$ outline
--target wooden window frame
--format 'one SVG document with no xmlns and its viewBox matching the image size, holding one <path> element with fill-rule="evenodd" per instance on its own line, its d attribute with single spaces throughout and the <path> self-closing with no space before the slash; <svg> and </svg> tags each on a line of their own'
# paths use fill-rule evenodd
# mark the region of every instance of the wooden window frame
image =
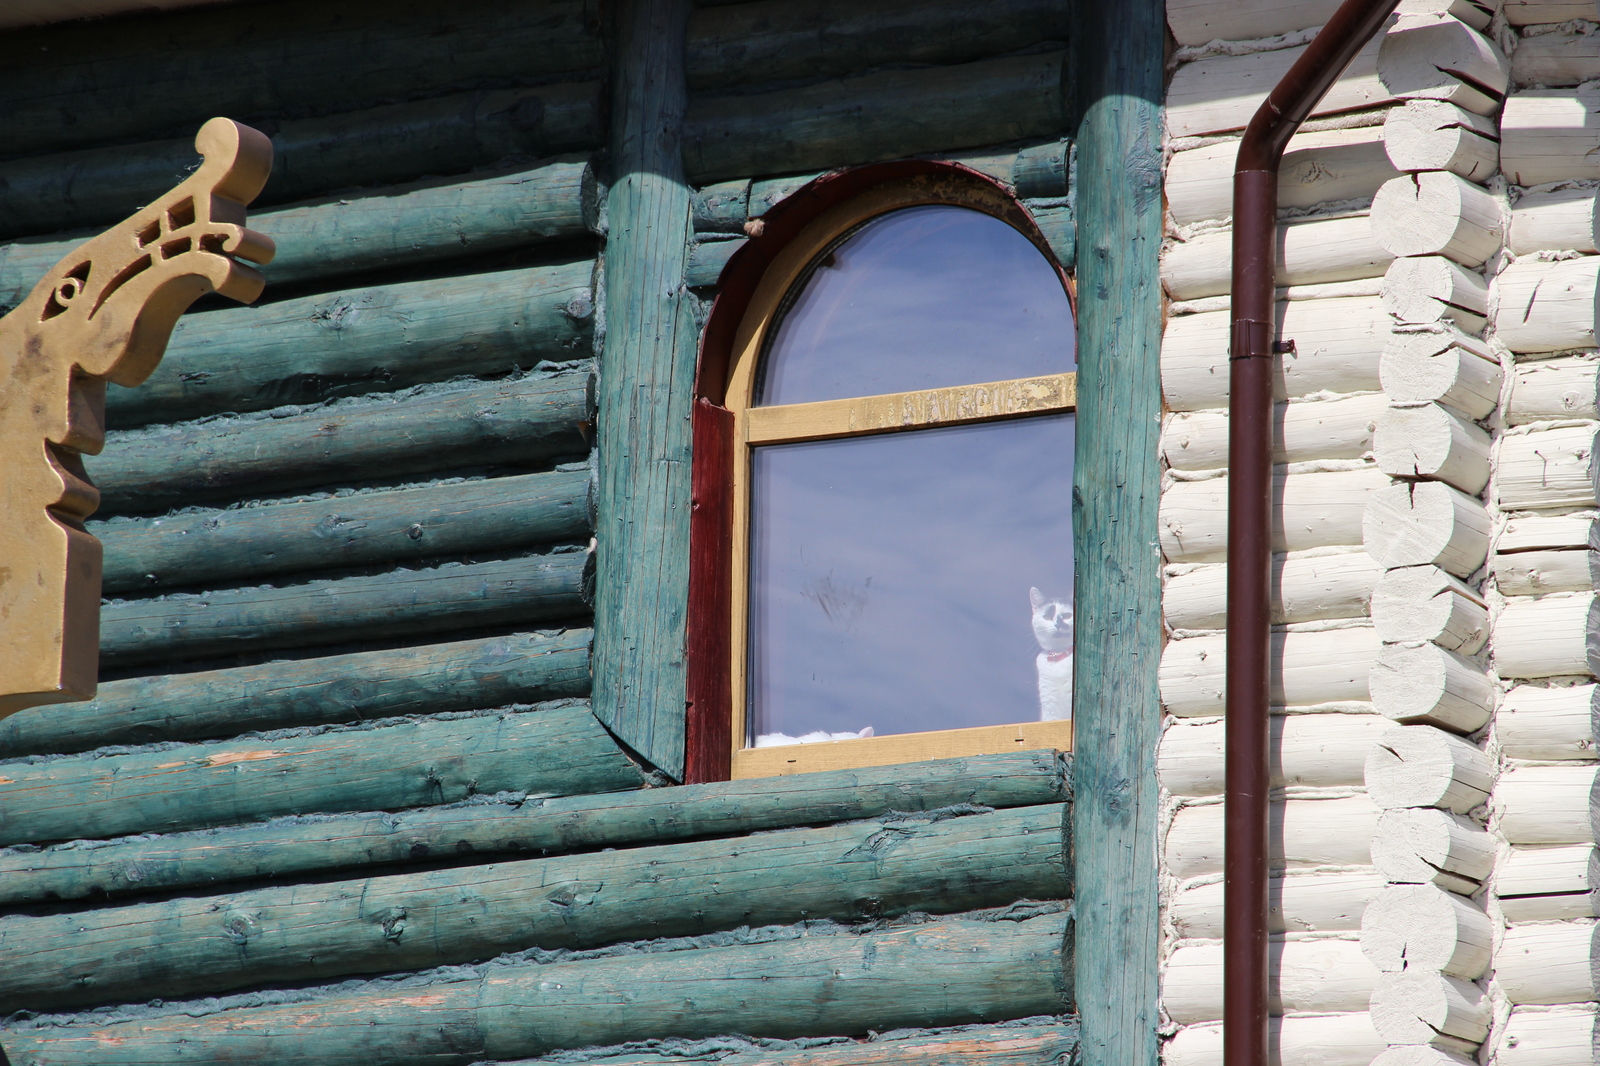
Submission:
<svg viewBox="0 0 1600 1066">
<path fill-rule="evenodd" d="M 816 180 L 774 208 L 755 226 L 753 238 L 729 263 L 702 340 L 694 413 L 694 462 L 688 648 L 687 781 L 759 777 L 1032 749 L 1071 749 L 1072 721 L 1029 722 L 760 748 L 746 748 L 745 693 L 748 653 L 749 484 L 752 450 L 757 445 L 880 434 L 1076 410 L 1076 372 L 918 391 L 778 406 L 754 405 L 755 372 L 771 330 L 814 259 L 871 219 L 911 206 L 946 205 L 974 209 L 1006 222 L 1030 240 L 1056 269 L 1076 315 L 1074 286 L 1025 208 L 1002 184 L 958 164 L 914 161 L 861 168 Z"/>
</svg>

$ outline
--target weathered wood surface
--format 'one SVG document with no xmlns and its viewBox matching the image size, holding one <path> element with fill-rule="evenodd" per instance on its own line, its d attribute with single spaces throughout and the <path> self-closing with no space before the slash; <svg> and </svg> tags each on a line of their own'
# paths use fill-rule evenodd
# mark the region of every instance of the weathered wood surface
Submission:
<svg viewBox="0 0 1600 1066">
<path fill-rule="evenodd" d="M 1597 1017 L 1594 1009 L 1546 1010 L 1513 1008 L 1507 1021 L 1500 1026 L 1495 1043 L 1496 1061 L 1502 1066 L 1565 1066 L 1593 1055 L 1593 1038 Z"/>
<path fill-rule="evenodd" d="M 1392 400 L 1399 403 L 1440 402 L 1478 420 L 1485 417 L 1498 406 L 1503 376 L 1501 363 L 1485 343 L 1450 326 L 1441 326 L 1394 333 L 1383 350 L 1380 365 L 1381 388 Z"/>
<path fill-rule="evenodd" d="M 643 776 L 583 705 L 558 705 L 525 712 L 455 718 L 390 721 L 372 728 L 339 729 L 290 738 L 252 739 L 161 748 L 100 757 L 85 755 L 0 765 L 0 842 L 7 844 L 108 837 L 236 824 L 288 814 L 396 809 L 455 802 L 475 795 L 511 791 L 542 795 L 620 791 L 641 786 Z"/>
<path fill-rule="evenodd" d="M 906 0 L 864 6 L 844 0 L 807 0 L 801 3 L 768 1 L 764 3 L 701 7 L 690 16 L 686 66 L 689 89 L 699 92 L 750 84 L 845 76 L 889 64 L 941 64 L 962 63 L 1015 52 L 1045 42 L 1063 42 L 1070 36 L 1067 6 L 1053 0 L 1014 0 L 978 8 L 958 0 L 913 3 Z"/>
<path fill-rule="evenodd" d="M 112 428 L 186 419 L 224 411 L 252 411 L 339 395 L 371 393 L 466 374 L 500 374 L 547 359 L 564 360 L 589 354 L 593 321 L 592 262 L 587 261 L 345 291 L 244 309 L 193 316 L 178 327 L 161 367 L 139 389 L 109 389 L 106 412 Z"/>
<path fill-rule="evenodd" d="M 1380 299 L 1372 297 L 1280 301 L 1275 305 L 1278 335 L 1295 339 L 1296 351 L 1274 355 L 1274 393 L 1279 401 L 1325 392 L 1340 393 L 1374 392 L 1379 389 L 1379 358 L 1390 341 L 1391 321 Z M 1228 404 L 1227 339 L 1230 319 L 1227 310 L 1172 316 L 1166 323 L 1161 352 L 1161 386 L 1169 408 L 1179 411 L 1225 408 Z"/>
<path fill-rule="evenodd" d="M 1336 545 L 1362 544 L 1362 522 L 1372 496 L 1387 489 L 1391 480 L 1373 468 L 1344 471 L 1276 474 L 1273 481 L 1273 551 L 1284 552 Z M 1175 483 L 1162 495 L 1160 509 L 1160 544 L 1169 562 L 1221 562 L 1226 555 L 1226 477 L 1218 477 L 1200 481 Z"/>
<path fill-rule="evenodd" d="M 498 966 L 460 981 L 195 1016 L 179 1012 L 125 1023 L 7 1031 L 2 1044 L 16 1066 L 113 1066 L 117 1063 L 267 1061 L 288 1066 L 462 1066 L 485 1059 L 508 1059 L 561 1049 L 617 1044 L 647 1032 L 658 1038 L 715 1036 L 733 1032 L 772 1037 L 859 1034 L 901 1027 L 955 1025 L 1065 1012 L 1070 1000 L 1070 953 L 1062 951 L 1069 919 L 1054 914 L 1019 922 L 941 921 L 858 935 L 819 935 L 769 942 L 557 963 Z"/>
<path fill-rule="evenodd" d="M 1571 179 L 1592 179 L 1600 176 L 1600 88 L 1572 90 L 1537 90 L 1512 93 L 1507 100 L 1501 116 L 1500 166 L 1508 179 L 1517 185 L 1530 186 Z"/>
<path fill-rule="evenodd" d="M 112 436 L 104 452 L 88 461 L 91 474 L 102 490 L 102 514 L 159 513 L 172 507 L 259 496 L 270 492 L 323 487 L 349 480 L 353 471 L 365 471 L 387 478 L 494 464 L 527 465 L 562 457 L 580 457 L 589 450 L 588 428 L 594 414 L 589 375 L 563 375 L 549 378 L 532 377 L 353 402 L 288 415 L 221 419 Z"/>
<path fill-rule="evenodd" d="M 1596 252 L 1595 190 L 1579 188 L 1525 194 L 1513 204 L 1506 245 L 1512 253 L 1519 256 L 1542 250 L 1573 250 L 1592 254 Z"/>
<path fill-rule="evenodd" d="M 309 820 L 295 818 L 81 848 L 70 846 L 0 855 L 0 904 L 122 896 L 319 871 L 363 869 L 455 854 L 501 855 L 542 854 L 715 837 L 936 809 L 961 804 L 1003 808 L 1060 803 L 1066 795 L 1066 757 L 1049 751 L 1029 751 L 922 763 L 618 793 L 414 810 L 393 814 L 348 814 Z"/>
<path fill-rule="evenodd" d="M 1374 991 L 1371 1007 L 1373 1024 L 1391 1044 L 1399 1046 L 1436 1044 L 1449 1047 L 1452 1040 L 1474 1044 L 1481 1043 L 1487 1035 L 1491 1021 L 1491 1008 L 1484 991 L 1472 983 L 1455 977 L 1408 968 L 1404 973 L 1387 976 Z"/>
<path fill-rule="evenodd" d="M 1348 129 L 1299 133 L 1290 140 L 1280 167 L 1278 202 L 1280 208 L 1303 208 L 1327 202 L 1371 198 L 1385 182 L 1398 175 L 1385 150 L 1383 126 L 1365 126 Z M 1169 212 L 1177 225 L 1189 225 L 1202 221 L 1232 217 L 1232 173 L 1239 146 L 1232 141 L 1175 152 L 1169 162 L 1165 186 Z"/>
<path fill-rule="evenodd" d="M 1412 968 L 1440 972 L 1469 981 L 1478 979 L 1489 966 L 1495 924 L 1479 904 L 1433 884 L 1388 885 L 1367 907 L 1361 921 L 1361 949 L 1371 963 L 1386 973 L 1397 973 Z"/>
<path fill-rule="evenodd" d="M 531 633 L 285 661 L 219 670 L 140 677 L 101 683 L 96 700 L 74 705 L 71 716 L 27 710 L 0 721 L 0 757 L 84 751 L 110 745 L 203 739 L 256 731 L 360 721 L 409 714 L 445 713 L 588 695 L 590 629 L 573 629 L 550 634 Z"/>
<path fill-rule="evenodd" d="M 1593 917 L 1597 914 L 1594 890 L 1600 887 L 1600 859 L 1593 844 L 1535 848 L 1513 848 L 1496 872 L 1494 888 L 1503 914 L 1509 922 L 1549 921 Z"/>
<path fill-rule="evenodd" d="M 1276 247 L 1276 279 L 1280 286 L 1309 285 L 1381 277 L 1396 256 L 1381 244 L 1368 217 L 1364 213 L 1339 217 L 1287 221 L 1279 226 Z M 1161 275 L 1168 294 L 1175 300 L 1193 300 L 1227 293 L 1231 284 L 1231 229 L 1203 233 L 1170 248 L 1162 260 Z"/>
<path fill-rule="evenodd" d="M 1469 818 L 1440 809 L 1423 807 L 1386 809 L 1380 816 L 1372 842 L 1372 862 L 1388 881 L 1400 884 L 1434 884 L 1463 895 L 1473 896 L 1494 871 L 1498 841 Z"/>
<path fill-rule="evenodd" d="M 365 0 L 332 8 L 315 0 L 293 0 L 268 12 L 225 9 L 181 13 L 134 23 L 76 24 L 7 34 L 0 64 L 4 97 L 11 102 L 8 153 L 22 154 L 148 136 L 216 114 L 246 115 L 328 105 L 330 100 L 351 107 L 436 92 L 439 86 L 535 71 L 547 75 L 595 68 L 603 59 L 597 9 L 583 0 L 523 0 L 512 5 L 488 0 L 464 0 L 446 10 L 414 0 L 398 3 Z M 160 53 L 163 62 L 152 68 L 150 55 Z"/>
<path fill-rule="evenodd" d="M 586 540 L 590 532 L 588 472 L 558 471 L 277 505 L 215 511 L 189 511 L 167 518 L 90 523 L 89 528 L 106 547 L 103 587 L 107 593 L 178 586 L 196 587 L 221 580 L 484 551 L 504 551 L 532 545 Z"/>
<path fill-rule="evenodd" d="M 436 179 L 382 189 L 373 194 L 344 198 L 336 196 L 252 214 L 255 224 L 273 237 L 278 252 L 266 273 L 271 285 L 298 283 L 402 264 L 413 264 L 519 247 L 543 241 L 575 238 L 586 234 L 584 196 L 592 194 L 592 177 L 586 162 L 564 157 L 468 180 Z M 16 305 L 49 268 L 66 255 L 80 239 L 53 237 L 23 239 L 0 246 L 0 305 Z"/>
<path fill-rule="evenodd" d="M 1514 263 L 1494 279 L 1499 301 L 1494 318 L 1499 339 L 1514 352 L 1539 353 L 1595 346 L 1596 340 L 1597 278 L 1600 274 L 1600 257 L 1586 257 L 1548 262 L 1525 258 Z"/>
<path fill-rule="evenodd" d="M 1441 100 L 1481 115 L 1492 115 L 1500 109 L 1511 75 L 1510 63 L 1493 40 L 1472 26 L 1451 16 L 1405 17 L 1383 36 L 1378 58 L 1378 72 L 1385 88 L 1399 98 Z"/>
<path fill-rule="evenodd" d="M 1306 45 L 1269 51 L 1211 57 L 1183 64 L 1174 74 L 1167 93 L 1165 119 L 1168 132 L 1175 138 L 1242 129 L 1263 98 L 1305 51 Z M 1394 98 L 1385 88 L 1377 74 L 1381 34 L 1364 47 L 1312 111 L 1313 116 L 1378 106 Z"/>
<path fill-rule="evenodd" d="M 1077 328 L 1079 366 L 1073 521 L 1077 557 L 1102 560 L 1076 591 L 1074 820 L 1074 1007 L 1083 1025 L 1082 1066 L 1155 1066 L 1160 1051 L 1157 965 L 1160 953 L 1158 791 L 1154 763 L 1160 728 L 1158 666 L 1163 635 L 1160 614 L 1160 560 L 1156 551 L 1162 474 L 1159 461 L 1161 324 L 1163 312 L 1158 263 L 1163 230 L 1161 109 L 1166 31 L 1162 0 L 1127 0 L 1115 5 L 1075 5 L 1070 69 L 1076 110 L 1078 172 L 1103 178 L 1078 184 L 1075 204 L 1079 225 Z"/>
<path fill-rule="evenodd" d="M 1203 0 L 1170 0 L 1167 6 L 1167 22 L 1178 44 L 1183 45 L 1203 44 L 1215 39 L 1230 40 L 1251 40 L 1273 36 L 1322 25 L 1337 7 L 1335 0 L 1257 0 L 1253 2 L 1220 5 Z"/>
<path fill-rule="evenodd" d="M 1513 758 L 1533 760 L 1595 760 L 1597 753 L 1594 725 L 1597 685 L 1583 685 L 1549 688 L 1532 685 L 1519 685 L 1507 692 L 1497 712 L 1496 733 L 1503 752 Z"/>
<path fill-rule="evenodd" d="M 1277 404 L 1273 412 L 1274 464 L 1281 464 L 1320 459 L 1360 458 L 1373 451 L 1373 435 L 1389 409 L 1388 399 L 1378 393 L 1314 402 Z M 1221 469 L 1228 465 L 1229 412 L 1209 410 L 1177 413 L 1167 420 L 1161 439 L 1162 454 L 1171 468 L 1185 470 Z"/>
<path fill-rule="evenodd" d="M 1485 181 L 1498 170 L 1499 144 L 1498 124 L 1493 117 L 1478 115 L 1442 100 L 1412 100 L 1389 111 L 1383 124 L 1385 148 L 1391 163 L 1401 171 L 1411 172 L 1435 170 L 1449 171 L 1471 181 Z"/>
<path fill-rule="evenodd" d="M 1511 67 L 1512 83 L 1517 86 L 1537 86 L 1542 87 L 1575 86 L 1595 80 L 1600 74 L 1600 40 L 1590 28 L 1580 23 L 1569 32 L 1548 33 L 1524 38 L 1514 54 Z M 1584 16 L 1585 21 L 1593 22 L 1594 11 Z"/>
<path fill-rule="evenodd" d="M 1471 656 L 1483 647 L 1489 632 L 1486 601 L 1474 588 L 1435 567 L 1390 569 L 1377 586 L 1372 602 L 1372 615 L 1375 627 L 1383 640 L 1390 643 L 1429 641 L 1451 651 Z"/>
<path fill-rule="evenodd" d="M 1371 801 L 1381 808 L 1437 807 L 1458 814 L 1465 814 L 1487 801 L 1495 776 L 1495 765 L 1483 751 L 1468 740 L 1430 725 L 1399 726 L 1383 736 L 1368 755 L 1365 777 Z"/>
<path fill-rule="evenodd" d="M 1360 945 L 1352 940 L 1320 939 L 1270 943 L 1269 1014 L 1359 1011 L 1365 1007 L 1379 979 L 1379 972 L 1363 955 Z M 1173 1020 L 1185 1025 L 1221 1019 L 1224 983 L 1222 944 L 1198 944 L 1181 946 L 1168 957 L 1162 980 L 1162 1005 Z"/>
<path fill-rule="evenodd" d="M 1491 439 L 1485 430 L 1443 405 L 1433 404 L 1396 406 L 1387 409 L 1378 420 L 1372 450 L 1379 469 L 1397 478 L 1423 478 L 1445 482 L 1473 497 L 1481 492 L 1489 480 Z"/>
<path fill-rule="evenodd" d="M 1269 882 L 1269 928 L 1272 933 L 1297 932 L 1352 932 L 1360 929 L 1363 908 L 1381 891 L 1385 883 L 1382 875 L 1369 871 L 1321 874 L 1297 873 L 1275 877 Z M 1220 881 L 1187 888 L 1174 898 L 1168 910 L 1180 938 L 1223 938 L 1224 886 Z"/>
<path fill-rule="evenodd" d="M 1487 556 L 1491 523 L 1483 503 L 1442 482 L 1402 483 L 1380 488 L 1371 494 L 1362 522 L 1363 528 L 1362 543 L 1373 558 L 1386 568 L 1435 565 L 1458 577 L 1468 577 L 1478 570 Z"/>
<path fill-rule="evenodd" d="M 691 193 L 684 179 L 686 90 L 683 52 L 690 0 L 626 0 L 616 17 L 617 35 L 613 64 L 612 165 L 617 174 L 608 203 L 605 304 L 607 322 L 596 429 L 596 596 L 593 700 L 598 718 L 654 766 L 681 780 L 685 761 L 686 653 L 692 441 L 690 424 L 698 336 L 697 301 L 683 285 L 691 229 Z"/>
<path fill-rule="evenodd" d="M 1582 358 L 1560 358 L 1520 364 L 1515 368 L 1510 399 L 1506 411 L 1506 419 L 1510 426 L 1551 420 L 1600 419 L 1600 362 Z"/>
<path fill-rule="evenodd" d="M 1273 706 L 1305 706 L 1344 701 L 1365 701 L 1368 697 L 1368 678 L 1382 646 L 1376 632 L 1368 626 L 1319 632 L 1273 633 L 1268 698 Z M 1225 635 L 1209 635 L 1168 642 L 1162 656 L 1158 675 L 1163 706 L 1167 713 L 1182 717 L 1222 715 L 1225 684 Z"/>
<path fill-rule="evenodd" d="M 1431 642 L 1386 643 L 1377 656 L 1367 681 L 1374 707 L 1384 717 L 1406 724 L 1426 724 L 1464 734 L 1476 731 L 1489 721 L 1495 694 L 1494 684 L 1478 662 Z"/>
<path fill-rule="evenodd" d="M 1371 714 L 1293 714 L 1272 716 L 1270 723 L 1270 755 L 1273 787 L 1346 787 L 1363 785 L 1365 759 L 1372 744 L 1393 725 L 1389 719 Z M 1161 786 L 1176 796 L 1222 795 L 1224 791 L 1224 726 L 1221 721 L 1190 725 L 1177 721 L 1163 733 L 1156 761 Z"/>
<path fill-rule="evenodd" d="M 275 587 L 265 586 L 107 603 L 101 610 L 100 660 L 102 667 L 196 658 L 240 652 L 513 625 L 574 618 L 588 614 L 590 597 L 585 587 L 590 554 L 572 551 L 325 580 Z"/>
<path fill-rule="evenodd" d="M 1345 798 L 1278 800 L 1271 804 L 1270 860 L 1275 869 L 1309 869 L 1332 866 L 1371 866 L 1371 845 L 1381 812 L 1367 795 L 1359 794 Z M 1162 846 L 1167 870 L 1179 879 L 1218 874 L 1224 870 L 1223 803 L 1213 803 L 1183 808 L 1175 815 Z"/>
<path fill-rule="evenodd" d="M 1562 23 L 1575 19 L 1587 19 L 1593 14 L 1588 3 L 1571 0 L 1503 0 L 1502 7 L 1508 23 L 1515 26 Z"/>
<path fill-rule="evenodd" d="M 1494 784 L 1492 808 L 1496 827 L 1512 844 L 1545 845 L 1587 843 L 1596 840 L 1595 827 L 1591 820 L 1590 797 L 1596 781 L 1596 765 L 1589 763 L 1547 766 L 1522 766 L 1508 769 Z"/>
<path fill-rule="evenodd" d="M 683 131 L 683 166 L 690 180 L 700 184 L 756 174 L 807 171 L 965 147 L 1060 135 L 1065 124 L 1062 108 L 1062 51 L 915 70 L 890 70 L 766 94 L 713 96 L 697 95 L 690 103 Z"/>
<path fill-rule="evenodd" d="M 1594 455 L 1596 439 L 1600 437 L 1600 425 L 1591 422 L 1523 433 L 1507 434 L 1500 443 L 1496 475 L 1498 502 L 1503 509 L 1579 508 L 1594 507 L 1600 494 L 1600 460 Z"/>
<path fill-rule="evenodd" d="M 1364 551 L 1356 550 L 1328 554 L 1274 555 L 1271 568 L 1272 618 L 1275 624 L 1342 618 L 1357 618 L 1367 614 L 1370 598 L 1382 571 Z M 1223 563 L 1196 567 L 1183 573 L 1169 575 L 1163 593 L 1163 609 L 1168 625 L 1181 629 L 1224 629 L 1226 614 L 1226 569 Z"/>
<path fill-rule="evenodd" d="M 350 113 L 272 123 L 276 163 L 262 202 L 283 203 L 353 186 L 410 181 L 442 171 L 458 174 L 512 157 L 537 158 L 594 148 L 600 143 L 600 85 L 593 82 L 522 89 L 464 93 Z M 0 235 L 43 233 L 104 222 L 135 209 L 193 164 L 192 152 L 183 140 L 159 140 L 128 146 L 94 148 L 51 156 L 35 156 L 0 163 L 0 178 L 7 183 L 8 195 L 0 214 Z"/>
<path fill-rule="evenodd" d="M 1268 1018 L 1269 1062 L 1283 1066 L 1368 1066 L 1386 1044 L 1373 1027 L 1368 1011 L 1319 1015 L 1295 1015 Z M 1224 1066 L 1222 1024 L 1217 1022 L 1184 1027 L 1163 1046 L 1163 1062 L 1170 1066 Z"/>
<path fill-rule="evenodd" d="M 1588 549 L 1536 551 L 1490 556 L 1490 567 L 1498 590 L 1505 595 L 1542 595 L 1553 592 L 1592 591 L 1600 586 L 1600 556 Z"/>
<path fill-rule="evenodd" d="M 859 921 L 930 909 L 946 913 L 1068 895 L 1064 805 L 1054 804 L 927 823 L 867 823 L 776 831 L 755 836 L 488 864 L 318 884 L 253 889 L 219 897 L 195 897 L 56 915 L 0 917 L 0 947 L 10 961 L 0 983 L 0 1008 L 8 1010 L 180 997 L 253 986 L 471 962 L 533 947 L 573 948 L 816 919 Z"/>
<path fill-rule="evenodd" d="M 1447 322 L 1466 332 L 1478 332 L 1487 322 L 1487 287 L 1482 277 L 1439 255 L 1396 259 L 1386 272 L 1381 294 L 1385 308 L 1400 322 L 1408 324 L 1431 324 Z"/>
<path fill-rule="evenodd" d="M 1600 998 L 1590 961 L 1596 924 L 1592 919 L 1554 923 L 1538 923 L 1513 926 L 1505 932 L 1495 953 L 1496 982 L 1512 1004 L 1547 1004 L 1588 1003 Z"/>
<path fill-rule="evenodd" d="M 1428 255 L 1440 255 L 1469 268 L 1477 268 L 1500 248 L 1502 235 L 1499 205 L 1488 191 L 1448 171 L 1432 171 L 1403 175 L 1390 180 L 1376 194 L 1371 208 L 1370 227 L 1378 246 L 1397 257 Z"/>
<path fill-rule="evenodd" d="M 1590 648 L 1600 629 L 1600 603 L 1593 592 L 1553 593 L 1538 597 L 1516 597 L 1508 599 L 1495 621 L 1492 646 L 1495 669 L 1502 678 L 1535 678 L 1587 676 L 1600 669 L 1600 647 Z"/>
</svg>

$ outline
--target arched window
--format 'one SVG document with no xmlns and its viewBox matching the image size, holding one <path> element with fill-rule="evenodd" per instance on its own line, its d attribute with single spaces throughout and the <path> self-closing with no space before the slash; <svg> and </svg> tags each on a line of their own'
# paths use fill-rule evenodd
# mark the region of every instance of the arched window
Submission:
<svg viewBox="0 0 1600 1066">
<path fill-rule="evenodd" d="M 690 629 L 690 779 L 756 776 L 1071 744 L 1073 557 L 1071 515 L 1076 390 L 1074 318 L 1069 284 L 1029 216 L 1003 188 L 964 168 L 924 163 L 922 172 L 801 191 L 796 217 L 768 214 L 767 231 L 730 263 L 703 352 L 696 417 L 695 506 Z"/>
</svg>

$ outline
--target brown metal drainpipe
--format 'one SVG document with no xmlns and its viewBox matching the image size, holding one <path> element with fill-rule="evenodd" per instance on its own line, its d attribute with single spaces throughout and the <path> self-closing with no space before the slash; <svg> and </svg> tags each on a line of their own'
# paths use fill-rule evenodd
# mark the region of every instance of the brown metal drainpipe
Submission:
<svg viewBox="0 0 1600 1066">
<path fill-rule="evenodd" d="M 1269 909 L 1269 728 L 1270 606 L 1274 350 L 1287 346 L 1274 343 L 1275 252 L 1278 170 L 1286 143 L 1354 57 L 1382 27 L 1400 0 L 1345 0 L 1256 112 L 1241 141 L 1234 175 L 1227 606 L 1226 723 L 1224 1066 L 1266 1066 L 1268 1061 Z"/>
</svg>

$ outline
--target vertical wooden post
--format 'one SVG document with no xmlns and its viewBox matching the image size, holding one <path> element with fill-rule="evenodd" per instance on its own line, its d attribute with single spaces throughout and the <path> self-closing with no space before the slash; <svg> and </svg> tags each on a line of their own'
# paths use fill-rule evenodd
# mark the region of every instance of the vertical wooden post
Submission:
<svg viewBox="0 0 1600 1066">
<path fill-rule="evenodd" d="M 611 167 L 605 278 L 606 335 L 599 373 L 597 543 L 593 707 L 600 720 L 653 765 L 678 778 L 683 772 L 685 697 L 684 640 L 687 593 L 690 483 L 690 419 L 697 330 L 693 302 L 682 281 L 690 232 L 690 190 L 683 176 L 680 141 L 687 94 L 684 62 L 689 0 L 624 0 L 616 6 L 613 59 Z"/>
<path fill-rule="evenodd" d="M 1073 832 L 1076 917 L 1076 1000 L 1081 1019 L 1083 1066 L 1154 1066 L 1158 1057 L 1157 789 L 1154 760 L 1160 725 L 1157 671 L 1162 645 L 1158 540 L 1161 299 L 1158 260 L 1162 231 L 1160 108 L 1165 40 L 1162 0 L 1130 0 L 1109 4 L 1086 0 L 1076 5 L 1069 93 L 1078 126 L 1077 205 L 1080 393 L 1073 511 L 1078 565 Z"/>
</svg>

